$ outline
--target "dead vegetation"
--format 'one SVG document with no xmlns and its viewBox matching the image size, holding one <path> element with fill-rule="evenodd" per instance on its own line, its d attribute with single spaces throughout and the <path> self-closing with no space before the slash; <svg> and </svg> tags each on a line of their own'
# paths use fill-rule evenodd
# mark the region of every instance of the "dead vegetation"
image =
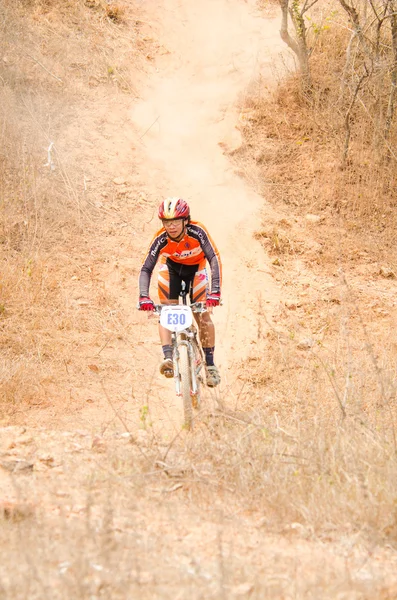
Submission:
<svg viewBox="0 0 397 600">
<path fill-rule="evenodd" d="M 292 75 L 271 94 L 265 93 L 260 81 L 255 86 L 256 91 L 244 104 L 240 121 L 244 137 L 244 144 L 234 155 L 240 171 L 248 174 L 252 171 L 260 172 L 260 176 L 251 176 L 264 196 L 281 208 L 298 216 L 303 216 L 308 213 L 320 216 L 325 227 L 318 226 L 317 241 L 324 240 L 338 252 L 332 256 L 334 261 L 348 262 L 353 244 L 359 251 L 368 251 L 377 261 L 391 259 L 392 249 L 395 245 L 396 214 L 395 205 L 396 169 L 395 158 L 389 150 L 395 146 L 396 129 L 394 121 L 388 124 L 387 137 L 383 134 L 387 112 L 389 76 L 393 64 L 390 36 L 382 30 L 380 35 L 383 54 L 381 64 L 374 68 L 375 57 L 369 58 L 362 48 L 355 49 L 356 64 L 351 65 L 348 52 L 353 42 L 345 15 L 337 2 L 330 2 L 310 19 L 311 27 L 317 33 L 310 60 L 312 84 L 310 91 L 303 92 L 299 76 Z M 369 64 L 372 59 L 371 69 L 365 82 L 355 95 L 360 65 Z M 376 42 L 371 38 L 373 22 L 367 27 L 365 36 L 369 45 Z M 337 245 L 331 243 L 335 235 L 341 236 Z M 363 3 L 358 3 L 358 13 Z M 361 235 L 363 228 L 367 235 Z"/>
<path fill-rule="evenodd" d="M 1 591 L 5 598 L 181 597 L 180 590 L 188 590 L 190 599 L 242 597 L 259 598 L 391 598 L 396 595 L 395 566 L 390 557 L 397 547 L 395 394 L 396 346 L 393 304 L 395 261 L 391 259 L 394 175 L 390 165 L 367 166 L 369 133 L 357 123 L 357 135 L 352 141 L 350 165 L 339 171 L 341 123 L 330 117 L 337 93 L 331 86 L 341 46 L 332 38 L 325 45 L 312 71 L 319 90 L 310 98 L 303 96 L 294 77 L 270 99 L 251 99 L 246 111 L 245 144 L 234 157 L 249 170 L 261 169 L 261 191 L 287 215 L 258 229 L 257 235 L 273 260 L 273 274 L 284 292 L 284 301 L 270 325 L 262 308 L 258 312 L 258 335 L 251 358 L 236 366 L 237 379 L 215 406 L 205 405 L 191 436 L 183 432 L 167 444 L 156 438 L 143 405 L 139 435 L 106 433 L 93 438 L 87 433 L 57 433 L 2 428 L 2 473 L 13 464 L 10 488 L 16 500 L 0 505 L 2 540 Z M 81 164 L 81 157 L 94 152 L 96 139 L 79 137 L 74 113 L 94 110 L 96 94 L 103 88 L 115 94 L 133 93 L 135 86 L 125 65 L 145 43 L 135 28 L 136 40 L 123 39 L 123 27 L 135 19 L 131 5 L 95 1 L 34 1 L 13 5 L 3 1 L 0 106 L 3 125 L 1 136 L 0 217 L 0 395 L 5 422 L 23 421 L 25 406 L 50 407 L 53 398 L 65 400 L 64 411 L 74 411 L 77 398 L 106 381 L 107 368 L 124 378 L 120 356 L 137 336 L 106 280 L 107 267 L 120 278 L 137 274 L 102 249 L 101 238 L 115 234 L 102 217 L 110 212 L 119 242 L 130 243 L 119 234 L 134 210 L 144 210 L 144 201 L 125 182 L 101 181 L 97 162 Z M 352 264 L 367 269 L 361 272 L 374 288 L 350 286 L 337 268 Z M 12 461 L 26 460 L 33 469 L 16 472 Z M 100 114 L 98 120 L 104 129 L 111 116 Z M 270 538 L 277 535 L 278 551 L 271 550 Z M 69 144 L 81 143 L 81 151 L 71 152 Z M 16 46 L 11 43 L 14 36 L 25 40 Z M 326 562 L 329 553 L 341 560 Z M 387 268 L 377 261 L 389 258 Z"/>
<path fill-rule="evenodd" d="M 123 198 L 123 207 L 133 204 L 136 192 L 131 188 L 120 197 L 115 185 L 100 176 L 95 156 L 95 138 L 80 119 L 84 112 L 98 111 L 98 120 L 102 119 L 97 103 L 102 88 L 116 94 L 133 94 L 134 83 L 131 77 L 131 63 L 144 68 L 143 43 L 139 29 L 139 20 L 133 8 L 116 3 L 68 1 L 33 1 L 28 3 L 1 2 L 0 82 L 1 145 L 0 156 L 0 258 L 1 263 L 0 304 L 1 366 L 0 391 L 2 411 L 14 410 L 23 401 L 41 403 L 50 397 L 61 380 L 68 378 L 67 363 L 89 335 L 95 339 L 109 325 L 109 315 L 118 303 L 105 289 L 90 266 L 93 246 L 87 243 L 89 231 L 101 230 L 103 210 L 113 211 L 115 228 L 127 220 L 116 206 Z M 96 243 L 95 249 L 97 264 L 105 264 L 110 260 Z M 102 235 L 112 235 L 108 228 L 102 228 Z"/>
<path fill-rule="evenodd" d="M 243 136 L 243 145 L 231 154 L 236 165 L 278 211 L 277 219 L 267 218 L 255 234 L 272 258 L 275 276 L 284 288 L 287 310 L 281 315 L 289 329 L 293 320 L 313 326 L 311 315 L 320 323 L 330 344 L 335 344 L 341 316 L 339 308 L 320 296 L 324 284 L 329 289 L 345 288 L 343 304 L 348 303 L 362 314 L 371 336 L 381 337 L 394 329 L 395 313 L 392 287 L 385 281 L 395 273 L 395 244 L 396 216 L 395 203 L 396 165 L 393 155 L 389 153 L 387 140 L 395 140 L 397 133 L 395 122 L 389 122 L 387 139 L 382 135 L 387 111 L 389 83 L 388 67 L 392 70 L 391 41 L 382 21 L 378 21 L 377 39 L 373 28 L 375 21 L 369 21 L 375 6 L 366 13 L 365 3 L 356 3 L 357 16 L 367 18 L 365 40 L 353 50 L 357 62 L 352 64 L 350 54 L 357 37 L 352 35 L 346 16 L 338 2 L 328 2 L 309 19 L 312 51 L 310 62 L 312 89 L 303 91 L 299 75 L 293 74 L 268 93 L 259 79 L 252 86 L 252 91 L 241 108 L 240 125 Z M 376 78 L 373 70 L 355 98 L 358 69 L 371 62 L 370 56 L 381 44 L 383 53 Z M 357 344 L 367 344 L 362 327 L 356 320 Z M 322 323 L 323 308 L 330 306 L 335 314 L 329 322 Z M 387 344 L 389 355 L 387 361 L 395 368 L 395 346 Z M 374 288 L 384 291 L 382 300 L 374 298 Z M 349 121 L 349 140 L 346 148 L 346 117 Z M 309 272 L 315 275 L 315 285 L 308 277 Z"/>
<path fill-rule="evenodd" d="M 377 507 L 359 517 L 360 528 L 372 527 L 374 515 L 384 514 L 385 523 L 370 534 L 379 541 L 379 534 L 395 536 L 395 524 L 385 524 L 394 510 L 390 505 L 382 512 L 383 496 L 374 490 L 369 494 L 356 458 L 367 455 L 374 436 L 381 435 L 387 453 L 372 459 L 384 473 L 385 481 L 374 486 L 380 491 L 388 480 L 387 470 L 394 464 L 397 346 L 394 334 L 396 319 L 393 276 L 395 269 L 395 199 L 396 169 L 394 157 L 384 158 L 384 147 L 379 142 L 380 98 L 387 99 L 387 90 L 379 80 L 372 79 L 349 114 L 351 132 L 346 162 L 344 156 L 346 137 L 346 116 L 351 96 L 342 88 L 349 32 L 340 10 L 320 35 L 311 58 L 312 90 L 303 93 L 299 76 L 292 75 L 269 94 L 260 80 L 251 85 L 253 92 L 241 107 L 239 126 L 243 136 L 243 144 L 231 154 L 237 168 L 277 211 L 276 218 L 267 216 L 255 234 L 271 258 L 273 274 L 283 291 L 283 300 L 267 335 L 259 338 L 250 358 L 240 365 L 239 376 L 245 393 L 251 397 L 250 407 L 265 406 L 266 421 L 282 428 L 286 445 L 299 437 L 298 445 L 284 461 L 293 463 L 292 457 L 306 455 L 304 449 L 313 447 L 313 456 L 296 468 L 297 489 L 289 489 L 289 508 L 296 507 L 293 499 L 302 498 L 302 511 L 323 525 L 332 514 L 344 515 L 336 528 L 341 534 L 344 522 L 352 523 L 351 501 L 354 496 L 362 508 L 372 496 Z M 313 465 L 326 464 L 326 473 L 333 472 L 328 491 L 323 488 L 324 476 L 318 472 L 310 483 Z M 285 465 L 277 465 L 277 473 L 284 472 L 276 489 L 287 487 L 293 476 L 287 474 Z M 352 454 L 342 468 L 340 449 L 352 448 Z M 347 485 L 338 508 L 337 489 L 343 480 Z M 265 312 L 258 319 L 258 331 L 264 331 Z M 395 141 L 396 131 L 394 122 L 387 135 Z M 303 524 L 298 511 L 288 517 Z M 345 471 L 347 463 L 354 468 L 354 473 Z M 277 510 L 283 504 L 276 493 Z M 316 500 L 306 513 L 311 498 Z M 286 504 L 279 514 L 285 516 Z"/>
<path fill-rule="evenodd" d="M 29 585 L 30 598 L 38 598 L 50 587 L 54 598 L 109 594 L 118 599 L 134 593 L 144 597 L 174 598 L 178 590 L 191 588 L 191 598 L 221 598 L 228 594 L 256 598 L 285 596 L 334 598 L 335 587 L 358 597 L 392 597 L 395 589 L 395 566 L 389 550 L 397 545 L 395 504 L 396 466 L 394 444 L 383 425 L 373 428 L 358 417 L 341 420 L 339 410 L 330 410 L 315 395 L 304 398 L 306 409 L 291 400 L 288 407 L 258 403 L 251 415 L 237 409 L 202 414 L 193 434 L 184 434 L 164 446 L 147 427 L 135 437 L 127 433 L 92 437 L 84 432 L 62 432 L 62 445 L 54 432 L 16 428 L 3 429 L 2 442 L 3 464 L 29 463 L 33 469 L 13 471 L 11 488 L 15 498 L 2 506 L 2 545 L 8 547 L 0 568 L 4 598 L 26 598 L 26 588 L 14 582 L 26 581 L 25 574 L 34 563 L 36 576 Z M 364 583 L 362 577 L 363 563 L 367 568 Z M 241 553 L 249 551 L 250 561 Z"/>
</svg>

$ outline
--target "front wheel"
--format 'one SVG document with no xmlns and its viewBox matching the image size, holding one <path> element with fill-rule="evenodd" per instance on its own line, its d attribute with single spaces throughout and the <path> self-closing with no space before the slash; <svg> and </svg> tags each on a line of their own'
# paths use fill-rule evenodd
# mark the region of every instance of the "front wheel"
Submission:
<svg viewBox="0 0 397 600">
<path fill-rule="evenodd" d="M 190 390 L 191 386 L 191 373 L 188 349 L 187 345 L 181 344 L 178 349 L 179 349 L 180 380 L 181 394 L 183 399 L 184 419 L 184 424 L 187 429 L 191 428 L 193 418 L 192 403 Z"/>
<path fill-rule="evenodd" d="M 192 400 L 192 404 L 193 408 L 197 410 L 200 408 L 201 396 L 200 390 L 202 381 L 202 377 L 203 359 L 202 351 L 198 343 L 196 337 L 192 343 L 194 362 L 192 377 L 192 388 L 191 392 Z M 196 390 L 194 394 L 193 392 L 194 388 Z"/>
</svg>

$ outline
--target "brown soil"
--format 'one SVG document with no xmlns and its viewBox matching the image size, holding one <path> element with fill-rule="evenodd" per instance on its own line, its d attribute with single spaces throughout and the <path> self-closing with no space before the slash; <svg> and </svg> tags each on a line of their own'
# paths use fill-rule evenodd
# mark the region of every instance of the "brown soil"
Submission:
<svg viewBox="0 0 397 600">
<path fill-rule="evenodd" d="M 269 406 L 267 427 L 280 436 L 280 454 L 286 443 L 278 419 L 299 409 L 306 395 L 288 396 L 315 346 L 328 348 L 337 336 L 342 299 L 354 288 L 356 296 L 348 296 L 352 314 L 358 302 L 371 334 L 397 329 L 393 274 L 366 259 L 346 277 L 321 263 L 320 244 L 313 233 L 324 221 L 274 207 L 255 191 L 255 170 L 246 171 L 228 156 L 242 144 L 241 132 L 247 125 L 247 114 L 237 108 L 261 75 L 271 89 L 284 69 L 278 17 L 262 16 L 253 0 L 154 1 L 145 4 L 140 31 L 148 58 L 132 67 L 133 90 L 87 89 L 87 99 L 63 133 L 62 144 L 70 164 L 84 163 L 86 193 L 94 206 L 83 249 L 70 272 L 58 273 L 76 319 L 75 345 L 60 377 L 40 382 L 42 392 L 37 406 L 24 402 L 6 416 L 0 439 L 1 508 L 5 527 L 1 580 L 6 598 L 302 598 L 393 598 L 397 596 L 397 556 L 393 545 L 364 542 L 347 522 L 345 534 L 317 537 L 315 530 L 289 518 L 280 527 L 276 504 L 265 514 L 245 490 L 244 476 L 235 489 L 224 474 L 233 468 L 222 459 L 234 443 L 232 423 L 255 424 L 257 406 Z M 162 380 L 157 369 L 161 355 L 156 321 L 136 311 L 138 273 L 145 250 L 157 227 L 156 208 L 162 196 L 181 195 L 190 203 L 194 218 L 205 223 L 220 249 L 224 270 L 223 306 L 213 313 L 217 331 L 216 357 L 223 383 L 214 393 L 206 389 L 194 433 L 181 430 L 181 407 L 169 381 Z M 95 329 L 97 306 L 106 307 L 106 319 Z M 34 582 L 29 584 L 34 546 L 39 548 L 40 560 L 34 560 Z M 310 417 L 316 409 L 310 404 L 301 413 Z M 286 354 L 290 356 L 289 374 L 283 371 Z M 358 312 L 351 317 L 359 329 Z M 387 343 L 396 344 L 393 332 Z"/>
</svg>

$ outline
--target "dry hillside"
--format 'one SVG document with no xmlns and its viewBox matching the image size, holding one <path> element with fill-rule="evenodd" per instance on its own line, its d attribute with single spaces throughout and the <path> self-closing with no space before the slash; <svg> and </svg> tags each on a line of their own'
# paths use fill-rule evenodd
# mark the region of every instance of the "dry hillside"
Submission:
<svg viewBox="0 0 397 600">
<path fill-rule="evenodd" d="M 393 194 L 389 191 L 374 211 L 374 180 L 385 183 L 385 172 L 365 170 L 367 141 L 363 126 L 352 144 L 351 163 L 339 170 L 338 122 L 329 119 L 334 97 L 328 81 L 338 64 L 344 34 L 336 27 L 327 28 L 313 57 L 313 75 L 320 98 L 303 96 L 287 50 L 280 40 L 278 5 L 250 0 L 163 0 L 111 2 L 103 0 L 0 0 L 0 262 L 0 596 L 6 599 L 123 598 L 391 600 L 397 597 L 396 322 Z M 216 356 L 223 382 L 216 391 L 206 390 L 192 432 L 181 427 L 181 408 L 169 381 L 161 380 L 158 370 L 160 355 L 156 321 L 136 311 L 137 277 L 146 247 L 157 228 L 156 207 L 162 196 L 176 194 L 187 198 L 196 217 L 207 225 L 220 248 L 224 269 L 223 306 L 213 314 L 217 329 Z M 394 190 L 394 171 L 387 165 L 388 186 Z"/>
</svg>

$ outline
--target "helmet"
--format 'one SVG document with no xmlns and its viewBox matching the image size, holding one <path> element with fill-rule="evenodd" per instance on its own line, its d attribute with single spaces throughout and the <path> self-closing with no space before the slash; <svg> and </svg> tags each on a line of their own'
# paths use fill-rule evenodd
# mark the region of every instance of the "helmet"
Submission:
<svg viewBox="0 0 397 600">
<path fill-rule="evenodd" d="M 160 219 L 175 219 L 184 218 L 188 219 L 190 215 L 190 210 L 188 204 L 183 199 L 176 197 L 169 197 L 162 201 L 159 207 L 158 215 Z"/>
</svg>

